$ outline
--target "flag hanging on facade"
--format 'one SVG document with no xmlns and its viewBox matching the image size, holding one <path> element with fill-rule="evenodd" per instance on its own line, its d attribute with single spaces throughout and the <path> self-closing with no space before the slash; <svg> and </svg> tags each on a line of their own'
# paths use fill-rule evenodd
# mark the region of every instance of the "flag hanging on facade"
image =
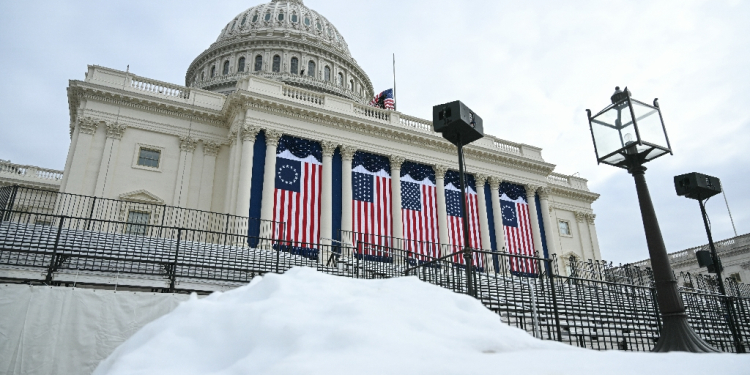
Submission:
<svg viewBox="0 0 750 375">
<path fill-rule="evenodd" d="M 526 191 L 524 187 L 519 185 L 503 182 L 500 187 L 500 200 L 502 217 L 506 242 L 506 251 L 511 254 L 530 256 L 536 256 L 534 249 L 530 217 L 529 210 L 529 206 L 526 199 Z M 528 276 L 536 275 L 538 272 L 535 260 L 521 258 L 509 257 L 509 264 L 511 272 L 516 274 Z"/>
<path fill-rule="evenodd" d="M 286 223 L 284 230 L 277 228 L 274 237 L 282 241 L 278 244 L 283 250 L 313 258 L 317 256 L 317 247 L 320 237 L 321 187 L 322 165 L 322 148 L 318 142 L 283 135 L 280 139 L 277 147 L 276 164 L 273 221 Z"/>
<path fill-rule="evenodd" d="M 388 248 L 392 245 L 391 190 L 391 175 L 390 162 L 387 157 L 358 151 L 354 155 L 352 165 L 352 210 L 353 240 L 358 249 L 359 254 L 367 256 L 391 258 Z"/>
<path fill-rule="evenodd" d="M 450 252 L 454 253 L 463 249 L 464 245 L 464 240 L 463 223 L 459 173 L 455 171 L 447 171 L 445 177 L 445 183 L 446 205 L 448 217 L 448 231 L 450 243 Z M 475 181 L 473 176 L 466 174 L 466 197 L 469 209 L 468 215 L 469 223 L 469 244 L 472 249 L 482 249 L 479 221 L 477 194 L 475 188 Z M 474 254 L 473 261 L 475 266 L 480 269 L 484 268 L 483 259 L 479 254 Z M 454 257 L 453 262 L 460 264 L 465 264 L 463 255 L 459 254 Z M 448 254 L 440 254 L 443 256 Z"/>
<path fill-rule="evenodd" d="M 403 164 L 401 170 L 401 193 L 404 246 L 404 250 L 420 255 L 425 255 L 428 257 L 417 257 L 418 260 L 427 261 L 440 256 L 438 229 L 435 176 L 434 170 L 429 166 L 406 161 Z"/>
<path fill-rule="evenodd" d="M 388 89 L 376 95 L 371 101 L 369 105 L 380 108 L 394 110 L 395 108 L 395 100 L 393 96 L 393 89 Z"/>
</svg>

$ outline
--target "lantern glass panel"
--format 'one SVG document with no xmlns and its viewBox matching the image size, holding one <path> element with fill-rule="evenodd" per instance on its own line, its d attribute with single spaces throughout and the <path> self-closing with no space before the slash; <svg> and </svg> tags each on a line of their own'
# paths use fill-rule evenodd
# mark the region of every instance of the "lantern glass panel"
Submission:
<svg viewBox="0 0 750 375">
<path fill-rule="evenodd" d="M 661 120 L 658 109 L 652 106 L 640 102 L 636 100 L 631 99 L 633 111 L 635 115 L 636 121 L 640 135 L 642 141 L 650 144 L 668 149 L 668 145 L 665 132 Z"/>
<path fill-rule="evenodd" d="M 591 126 L 594 139 L 599 158 L 603 158 L 608 155 L 621 149 L 631 142 L 637 142 L 637 138 L 629 109 L 626 102 L 613 105 L 591 119 Z M 611 162 L 608 158 L 602 161 Z"/>
</svg>

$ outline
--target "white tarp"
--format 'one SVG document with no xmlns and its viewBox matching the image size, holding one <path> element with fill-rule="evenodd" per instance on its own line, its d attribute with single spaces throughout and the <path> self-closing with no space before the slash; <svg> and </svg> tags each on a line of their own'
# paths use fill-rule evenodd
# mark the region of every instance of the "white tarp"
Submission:
<svg viewBox="0 0 750 375">
<path fill-rule="evenodd" d="M 64 375 L 91 374 L 99 363 L 113 352 L 115 348 L 146 324 L 172 311 L 180 302 L 188 299 L 188 295 L 116 291 L 63 287 L 47 287 L 6 284 L 0 286 L 0 374 L 48 375 L 57 374 Z"/>
</svg>

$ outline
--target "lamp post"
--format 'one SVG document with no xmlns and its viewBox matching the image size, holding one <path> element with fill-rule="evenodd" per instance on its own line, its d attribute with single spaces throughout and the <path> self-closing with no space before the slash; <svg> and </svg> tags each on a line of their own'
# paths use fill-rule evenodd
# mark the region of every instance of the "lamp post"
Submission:
<svg viewBox="0 0 750 375">
<path fill-rule="evenodd" d="M 611 104 L 593 116 L 587 108 L 589 123 L 598 163 L 602 163 L 626 169 L 634 178 L 654 277 L 658 303 L 663 323 L 658 342 L 652 351 L 657 352 L 679 351 L 696 352 L 718 352 L 698 336 L 688 324 L 686 312 L 669 260 L 645 178 L 646 167 L 642 164 L 672 152 L 666 132 L 657 99 L 650 105 L 631 98 L 631 94 L 627 88 L 622 92 L 617 86 L 611 98 Z"/>
</svg>

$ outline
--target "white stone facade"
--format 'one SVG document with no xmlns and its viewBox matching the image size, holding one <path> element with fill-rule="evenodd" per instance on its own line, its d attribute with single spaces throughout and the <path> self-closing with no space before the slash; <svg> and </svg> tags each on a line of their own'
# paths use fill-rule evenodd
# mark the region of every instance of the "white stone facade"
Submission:
<svg viewBox="0 0 750 375">
<path fill-rule="evenodd" d="M 323 148 L 320 238 L 324 243 L 333 236 L 333 222 L 339 220 L 341 230 L 351 230 L 351 173 L 341 173 L 341 218 L 333 218 L 332 169 L 334 152 L 341 161 L 341 171 L 351 170 L 352 155 L 358 150 L 389 157 L 394 171 L 406 160 L 432 166 L 438 180 L 437 195 L 440 243 L 447 243 L 444 194 L 441 181 L 447 169 L 457 170 L 456 148 L 432 130 L 431 121 L 362 104 L 373 95 L 372 84 L 350 55 L 344 39 L 326 19 L 304 7 L 301 1 L 275 1 L 242 12 L 224 28 L 218 40 L 192 63 L 186 75 L 189 88 L 99 66 L 90 66 L 84 80 L 70 80 L 69 90 L 71 142 L 60 187 L 62 192 L 125 200 L 136 197 L 153 203 L 247 216 L 252 191 L 262 192 L 260 218 L 272 219 L 276 145 L 282 134 L 317 141 Z M 553 173 L 555 165 L 544 160 L 539 147 L 511 142 L 489 135 L 465 148 L 467 168 L 482 188 L 487 182 L 492 204 L 479 206 L 482 243 L 489 244 L 491 220 L 499 249 L 505 244 L 499 206 L 498 187 L 504 181 L 524 186 L 527 190 L 534 247 L 541 254 L 545 243 L 550 255 L 601 260 L 591 204 L 599 195 L 588 190 L 586 179 Z M 278 48 L 283 58 L 281 72 L 232 70 L 241 49 L 250 49 L 265 45 L 264 62 Z M 343 82 L 306 76 L 289 78 L 288 58 L 298 55 L 329 59 L 316 67 L 331 66 L 333 79 L 342 71 Z M 300 16 L 311 15 L 312 29 L 290 23 L 252 23 L 252 15 L 270 13 L 272 18 L 291 10 Z M 266 157 L 262 189 L 252 186 L 255 142 L 260 132 L 264 133 Z M 229 72 L 201 80 L 199 74 L 212 66 L 221 69 L 224 61 L 230 61 Z M 159 155 L 158 162 L 149 167 L 138 160 L 142 149 Z M 395 237 L 400 236 L 400 209 L 392 209 Z M 535 195 L 538 194 L 543 226 L 538 221 Z M 394 201 L 399 198 L 397 177 L 393 182 Z M 485 188 L 477 190 L 479 202 L 485 202 Z M 247 54 L 246 67 L 252 64 L 253 52 Z M 318 19 L 322 23 L 319 31 L 314 30 Z M 245 16 L 246 26 L 237 26 Z M 356 83 L 350 91 L 349 79 Z"/>
</svg>

